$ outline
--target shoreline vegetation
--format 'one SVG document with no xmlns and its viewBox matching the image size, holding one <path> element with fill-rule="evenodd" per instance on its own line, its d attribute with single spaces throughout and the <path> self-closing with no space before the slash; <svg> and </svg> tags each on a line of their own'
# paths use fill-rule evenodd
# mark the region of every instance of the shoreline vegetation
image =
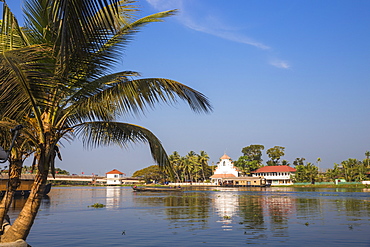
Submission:
<svg viewBox="0 0 370 247">
<path fill-rule="evenodd" d="M 303 184 L 283 185 L 279 185 L 271 186 L 274 188 L 284 187 L 299 188 L 370 188 L 370 185 L 364 184 L 358 183 L 360 184 L 336 184 L 332 183 L 334 184 L 309 184 L 301 185 Z M 92 187 L 90 186 L 97 187 L 107 187 L 107 185 L 84 185 L 68 184 L 58 185 L 56 184 L 52 186 L 55 187 Z M 152 184 L 143 184 L 139 186 L 156 187 L 168 187 L 168 185 Z M 190 184 L 186 185 L 181 185 L 181 187 L 204 187 L 201 185 L 193 185 Z M 131 187 L 134 185 L 111 185 L 109 186 L 120 187 Z M 216 185 L 212 186 L 211 185 L 203 186 L 205 187 L 221 187 Z M 238 187 L 234 187 L 232 188 L 236 188 Z"/>
</svg>

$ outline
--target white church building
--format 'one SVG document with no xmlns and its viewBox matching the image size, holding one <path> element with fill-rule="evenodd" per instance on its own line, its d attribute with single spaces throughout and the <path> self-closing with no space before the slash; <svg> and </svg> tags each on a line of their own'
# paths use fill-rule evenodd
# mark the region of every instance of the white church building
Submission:
<svg viewBox="0 0 370 247">
<path fill-rule="evenodd" d="M 223 179 L 228 178 L 235 178 L 239 176 L 239 174 L 238 170 L 234 165 L 231 159 L 228 155 L 224 154 L 220 159 L 220 160 L 217 164 L 217 166 L 215 170 L 213 175 L 209 178 L 211 178 L 211 183 L 218 184 L 222 183 Z"/>
</svg>

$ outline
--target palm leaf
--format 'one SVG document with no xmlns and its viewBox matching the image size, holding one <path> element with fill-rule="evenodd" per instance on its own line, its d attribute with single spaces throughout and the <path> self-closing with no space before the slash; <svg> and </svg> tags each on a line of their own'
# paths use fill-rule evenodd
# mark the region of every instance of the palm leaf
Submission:
<svg viewBox="0 0 370 247">
<path fill-rule="evenodd" d="M 177 98 L 186 101 L 194 112 L 211 112 L 212 108 L 207 98 L 199 92 L 187 86 L 173 80 L 158 78 L 151 78 L 149 79 L 142 79 L 129 81 L 123 80 L 122 82 L 106 83 L 107 88 L 92 96 L 81 98 L 70 106 L 67 110 L 68 114 L 68 124 L 71 125 L 81 122 L 92 119 L 109 121 L 120 115 L 138 114 L 144 112 L 148 109 L 153 108 L 155 104 L 161 102 L 169 104 L 177 103 Z"/>
<path fill-rule="evenodd" d="M 126 123 L 114 122 L 86 122 L 74 127 L 75 135 L 81 138 L 85 147 L 90 148 L 94 148 L 102 146 L 106 146 L 117 145 L 122 148 L 127 148 L 129 143 L 136 143 L 140 142 L 149 144 L 151 153 L 154 160 L 161 167 L 170 165 L 165 150 L 157 137 L 149 130 L 140 126 Z"/>
<path fill-rule="evenodd" d="M 22 30 L 18 24 L 18 22 L 14 15 L 11 11 L 8 6 L 4 1 L 3 5 L 3 9 L 2 18 L 0 21 L 0 53 L 10 50 L 20 48 L 28 45 L 29 43 L 27 37 Z"/>
<path fill-rule="evenodd" d="M 0 102 L 2 102 L 2 111 L 4 116 L 14 119 L 19 119 L 32 111 L 35 116 L 39 115 L 41 110 L 45 109 L 45 107 L 49 107 L 50 101 L 49 93 L 53 88 L 58 87 L 58 83 L 49 83 L 53 77 L 53 64 L 48 61 L 48 49 L 44 46 L 29 46 L 24 48 L 8 51 L 0 54 L 0 64 L 2 73 L 0 75 Z"/>
<path fill-rule="evenodd" d="M 102 76 L 116 65 L 117 61 L 121 61 L 117 57 L 121 56 L 124 49 L 128 42 L 139 29 L 145 25 L 154 22 L 159 22 L 163 21 L 163 18 L 173 15 L 176 11 L 172 10 L 150 15 L 130 23 L 122 21 L 118 23 L 122 25 L 114 34 L 110 36 L 109 40 L 105 40 L 105 43 L 97 50 L 94 53 L 86 54 L 84 58 L 80 57 L 77 59 L 73 58 L 73 60 L 77 60 L 79 61 L 70 71 L 69 77 L 72 84 L 75 88 L 80 88 L 89 84 L 93 81 Z"/>
</svg>

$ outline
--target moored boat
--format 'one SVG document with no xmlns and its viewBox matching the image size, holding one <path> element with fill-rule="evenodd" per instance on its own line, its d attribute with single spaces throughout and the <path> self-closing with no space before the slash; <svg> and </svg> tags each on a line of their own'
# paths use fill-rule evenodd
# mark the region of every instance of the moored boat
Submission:
<svg viewBox="0 0 370 247">
<path fill-rule="evenodd" d="M 176 187 L 155 187 L 145 186 L 147 187 L 141 186 L 134 186 L 132 187 L 134 191 L 138 191 L 142 192 L 146 191 L 151 192 L 181 192 L 182 190 L 182 188 Z"/>
</svg>

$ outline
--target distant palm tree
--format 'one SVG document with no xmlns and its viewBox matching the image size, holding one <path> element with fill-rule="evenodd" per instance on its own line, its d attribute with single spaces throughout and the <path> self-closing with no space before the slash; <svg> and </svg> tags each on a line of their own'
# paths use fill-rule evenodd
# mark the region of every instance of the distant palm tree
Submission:
<svg viewBox="0 0 370 247">
<path fill-rule="evenodd" d="M 185 169 L 189 177 L 189 180 L 192 181 L 198 177 L 198 174 L 197 174 L 200 169 L 199 167 L 198 158 L 197 154 L 193 151 L 190 151 L 185 157 Z"/>
<path fill-rule="evenodd" d="M 199 161 L 200 165 L 201 165 L 203 180 L 204 181 L 206 180 L 204 170 L 205 172 L 206 167 L 208 167 L 208 162 L 210 158 L 209 158 L 208 154 L 204 151 L 200 151 L 199 158 L 198 157 Z"/>
<path fill-rule="evenodd" d="M 149 23 L 162 21 L 163 18 L 173 15 L 174 11 L 161 12 L 135 20 L 131 16 L 135 9 L 130 1 L 106 0 L 27 0 L 25 4 L 24 12 L 26 27 L 21 28 L 4 1 L 3 21 L 0 30 L 0 119 L 8 118 L 19 122 L 24 121 L 25 128 L 34 132 L 27 131 L 23 134 L 34 145 L 38 172 L 30 195 L 18 217 L 8 231 L 3 234 L 1 242 L 10 242 L 19 239 L 26 239 L 32 226 L 41 202 L 41 198 L 49 171 L 55 173 L 54 163 L 57 144 L 63 139 L 70 141 L 75 137 L 80 137 L 86 147 L 94 148 L 101 146 L 117 145 L 125 148 L 129 142 L 148 142 L 154 160 L 161 166 L 169 166 L 167 155 L 158 138 L 146 128 L 132 124 L 117 121 L 118 118 L 139 114 L 161 102 L 172 104 L 178 98 L 187 102 L 195 112 L 209 112 L 211 108 L 210 103 L 204 95 L 193 89 L 175 81 L 161 78 L 133 79 L 138 73 L 130 71 L 123 71 L 115 73 L 108 73 L 116 63 L 121 51 L 139 28 Z"/>
<path fill-rule="evenodd" d="M 181 163 L 181 157 L 177 151 L 174 151 L 173 154 L 169 155 L 169 161 L 172 168 L 178 181 L 180 181 L 180 177 L 179 175 Z"/>
<path fill-rule="evenodd" d="M 365 154 L 367 162 L 367 168 L 370 168 L 369 160 L 370 158 L 370 151 L 366 151 Z"/>
<path fill-rule="evenodd" d="M 319 158 L 321 157 L 317 158 L 318 170 L 320 173 L 320 166 L 321 158 Z"/>
</svg>

